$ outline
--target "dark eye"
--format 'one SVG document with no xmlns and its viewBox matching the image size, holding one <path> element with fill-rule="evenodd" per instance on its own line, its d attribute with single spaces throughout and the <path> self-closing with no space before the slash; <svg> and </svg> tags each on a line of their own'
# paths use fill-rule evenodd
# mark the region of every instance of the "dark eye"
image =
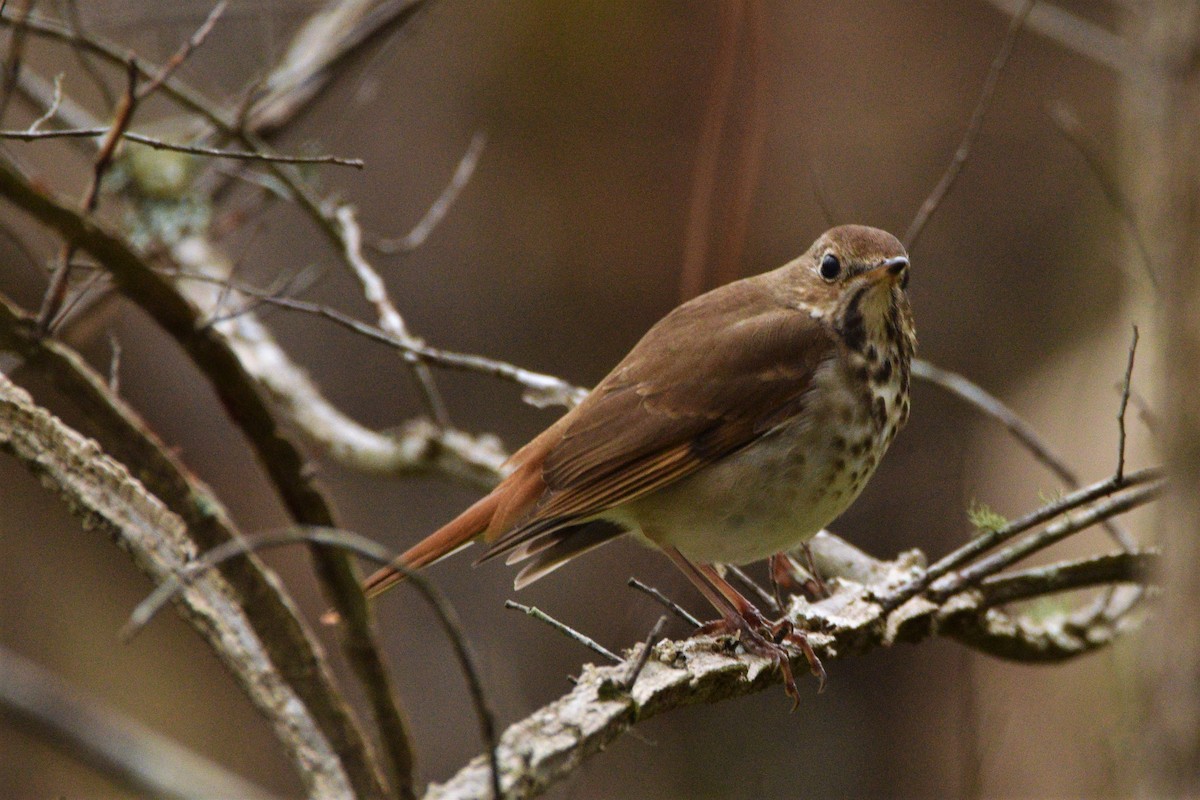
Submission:
<svg viewBox="0 0 1200 800">
<path fill-rule="evenodd" d="M 819 269 L 821 277 L 827 281 L 832 281 L 836 279 L 841 272 L 842 266 L 838 258 L 833 253 L 829 253 L 822 258 Z"/>
</svg>

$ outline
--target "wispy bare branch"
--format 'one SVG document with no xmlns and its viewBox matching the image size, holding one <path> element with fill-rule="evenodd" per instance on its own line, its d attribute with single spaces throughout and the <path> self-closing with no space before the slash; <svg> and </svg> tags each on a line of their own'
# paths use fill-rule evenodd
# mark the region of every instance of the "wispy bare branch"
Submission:
<svg viewBox="0 0 1200 800">
<path fill-rule="evenodd" d="M 383 254 L 409 253 L 419 248 L 444 218 L 474 174 L 487 142 L 487 135 L 481 131 L 474 134 L 456 169 L 449 182 L 438 197 L 414 227 L 406 235 L 395 238 L 381 238 L 371 243 L 371 247 Z"/>
<path fill-rule="evenodd" d="M 5 647 L 0 647 L 0 706 L 3 716 L 109 777 L 136 793 L 185 800 L 202 800 L 215 797 L 233 797 L 264 800 L 270 796 L 268 792 L 107 705 Z"/>
<path fill-rule="evenodd" d="M 962 171 L 981 132 L 985 116 L 991 105 L 998 82 L 1007 64 L 1017 39 L 1037 0 L 1024 0 L 1024 5 L 1013 17 L 999 50 L 994 57 L 962 139 L 951 161 L 939 181 L 925 200 L 911 223 L 903 238 L 906 249 L 913 249 L 926 225 L 938 208 Z"/>
<path fill-rule="evenodd" d="M 175 143 L 141 133 L 126 131 L 120 137 L 153 148 L 216 158 L 289 164 L 328 164 L 362 169 L 365 165 L 361 159 L 329 155 L 304 156 L 233 150 Z M 65 138 L 97 138 L 109 133 L 111 128 L 72 128 L 44 131 L 27 129 L 22 131 L 0 131 L 0 139 L 24 141 Z M 48 112 L 45 118 L 49 119 L 54 114 Z"/>
<path fill-rule="evenodd" d="M 371 540 L 349 531 L 329 528 L 310 527 L 252 535 L 228 542 L 207 552 L 170 580 L 162 584 L 134 610 L 122 634 L 127 637 L 135 634 L 168 602 L 198 579 L 226 561 L 271 548 L 302 543 L 316 544 L 343 549 L 377 564 L 390 566 L 404 573 L 407 584 L 417 590 L 431 607 L 452 644 L 472 697 L 484 741 L 491 756 L 493 797 L 500 797 L 496 760 L 495 715 L 482 683 L 477 661 L 457 613 L 449 601 L 428 578 L 396 564 L 396 554 Z"/>
<path fill-rule="evenodd" d="M 192 52 L 204 42 L 227 7 L 227 0 L 219 0 L 198 28 L 162 66 L 158 73 L 138 90 L 138 100 L 144 99 L 155 91 L 183 64 Z"/>
</svg>

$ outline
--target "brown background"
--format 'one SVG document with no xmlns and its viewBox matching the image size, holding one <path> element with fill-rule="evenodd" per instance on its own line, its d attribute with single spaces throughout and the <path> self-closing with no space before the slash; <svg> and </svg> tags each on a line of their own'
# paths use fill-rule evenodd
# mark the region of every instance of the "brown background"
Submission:
<svg viewBox="0 0 1200 800">
<path fill-rule="evenodd" d="M 437 196 L 475 130 L 490 137 L 477 173 L 440 229 L 413 255 L 375 259 L 411 329 L 435 346 L 490 355 L 587 385 L 598 379 L 677 299 L 691 173 L 718 34 L 714 4 L 686 2 L 441 2 L 363 59 L 293 129 L 279 147 L 362 157 L 367 170 L 322 169 L 321 186 L 354 202 L 369 231 L 402 235 Z M 830 663 L 830 687 L 790 714 L 782 691 L 675 713 L 640 727 L 551 793 L 556 797 L 1094 796 L 1124 793 L 1118 776 L 1130 720 L 1122 718 L 1123 678 L 1135 666 L 1125 644 L 1080 662 L 1051 668 L 1004 664 L 942 641 Z M 1117 390 L 1138 275 L 1120 262 L 1120 224 L 1083 160 L 1048 120 L 1047 103 L 1065 100 L 1114 156 L 1113 76 L 1031 32 L 1023 33 L 967 169 L 913 252 L 913 297 L 923 357 L 968 375 L 1018 407 L 1089 480 L 1106 475 L 1114 457 Z M 766 141 L 748 220 L 741 275 L 791 259 L 826 227 L 816 175 L 836 222 L 862 222 L 902 233 L 955 150 L 1008 20 L 986 2 L 762 2 Z M 85 531 L 13 461 L 0 458 L 0 641 L 197 750 L 282 793 L 299 791 L 266 726 L 187 627 L 166 614 L 128 646 L 115 633 L 149 585 L 111 544 Z M 945 395 L 918 383 L 909 426 L 858 503 L 834 527 L 846 538 L 883 557 L 913 546 L 940 555 L 971 532 L 964 510 L 975 499 L 1016 515 L 1060 487 L 1002 435 Z M 122 391 L 225 501 L 247 531 L 286 521 L 262 474 L 201 379 L 146 321 L 119 303 L 76 334 L 75 344 L 104 365 L 110 329 L 123 344 Z M 590 653 L 503 607 L 513 574 L 498 564 L 471 571 L 465 556 L 430 570 L 463 615 L 504 724 L 561 694 Z M 379 627 L 413 726 L 425 778 L 442 779 L 481 749 L 470 707 L 447 644 L 413 594 L 400 591 L 379 602 Z M 593 554 L 518 595 L 616 649 L 643 638 L 659 611 L 623 584 L 635 574 L 700 612 L 703 606 L 663 558 L 621 542 Z M 396 355 L 322 322 L 274 311 L 268 319 L 286 347 L 341 408 L 374 428 L 397 425 L 420 410 Z M 445 481 L 367 478 L 322 461 L 322 475 L 347 527 L 399 548 L 435 528 L 475 493 Z M 275 61 L 313 2 L 236 2 L 180 74 L 213 96 L 228 98 Z M 228 242 L 244 279 L 262 282 L 313 264 L 324 271 L 308 296 L 370 319 L 353 282 L 299 212 L 278 204 Z M 20 731 L 0 726 L 0 797 L 118 795 L 111 785 Z M 156 60 L 167 57 L 210 10 L 206 3 L 96 1 L 80 5 L 89 27 Z M 457 426 L 498 433 L 511 449 L 554 418 L 522 404 L 514 386 L 464 374 L 438 375 Z M 77 193 L 87 166 L 63 145 L 9 145 L 66 192 Z M 41 292 L 37 271 L 1 243 L 0 289 L 34 307 Z M 314 618 L 323 606 L 303 553 L 271 556 L 300 605 Z M 742 62 L 723 147 L 725 170 L 745 130 L 750 68 Z M 89 96 L 66 50 L 36 45 L 30 61 L 45 74 L 68 70 L 67 90 Z M 1100 24 L 1115 25 L 1114 3 L 1063 4 Z M 141 111 L 135 129 L 169 110 L 163 103 Z M 716 203 L 725 210 L 730 176 L 723 173 Z M 714 228 L 717 243 L 731 222 L 726 213 Z M 45 391 L 37 396 L 78 423 Z M 29 124 L 12 111 L 4 127 Z"/>
</svg>

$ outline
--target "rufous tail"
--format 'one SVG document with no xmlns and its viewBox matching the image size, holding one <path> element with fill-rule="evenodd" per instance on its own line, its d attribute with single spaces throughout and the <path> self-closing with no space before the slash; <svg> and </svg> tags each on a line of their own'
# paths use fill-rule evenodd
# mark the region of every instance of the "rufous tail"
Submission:
<svg viewBox="0 0 1200 800">
<path fill-rule="evenodd" d="M 568 415 L 516 453 L 508 463 L 517 466 L 492 492 L 478 501 L 453 520 L 405 552 L 390 566 L 382 568 L 366 579 L 362 588 L 368 599 L 373 598 L 404 580 L 406 576 L 397 566 L 410 572 L 424 567 L 456 551 L 479 536 L 491 542 L 514 525 L 530 511 L 546 488 L 542 475 L 541 466 L 546 452 L 559 438 Z M 339 618 L 336 612 L 328 611 L 321 618 L 325 624 L 336 624 Z"/>
<path fill-rule="evenodd" d="M 470 542 L 486 530 L 501 499 L 496 492 L 482 498 L 456 518 L 402 554 L 394 563 L 409 571 L 420 569 L 452 553 Z M 405 580 L 406 574 L 390 564 L 376 571 L 363 582 L 362 588 L 368 599 L 374 598 Z M 340 618 L 336 611 L 329 610 L 322 615 L 321 620 L 324 624 L 330 625 L 338 623 Z"/>
<path fill-rule="evenodd" d="M 484 532 L 490 524 L 500 499 L 495 492 L 482 498 L 453 520 L 406 551 L 395 562 L 409 571 L 421 569 L 456 551 Z M 380 568 L 364 581 L 362 588 L 369 600 L 376 597 L 404 580 L 405 574 L 391 566 Z"/>
</svg>

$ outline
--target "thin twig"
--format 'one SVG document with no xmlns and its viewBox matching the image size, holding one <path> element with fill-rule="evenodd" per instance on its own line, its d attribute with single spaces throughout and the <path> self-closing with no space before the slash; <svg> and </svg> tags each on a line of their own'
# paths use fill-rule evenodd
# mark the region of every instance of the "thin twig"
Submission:
<svg viewBox="0 0 1200 800">
<path fill-rule="evenodd" d="M 1078 477 L 1062 458 L 1053 452 L 1030 425 L 999 399 L 966 377 L 921 359 L 914 359 L 911 368 L 913 377 L 926 381 L 953 394 L 999 422 L 1021 444 L 1040 462 L 1066 483 L 1075 488 L 1079 485 Z"/>
<path fill-rule="evenodd" d="M 705 102 L 700 134 L 692 171 L 680 280 L 680 297 L 686 301 L 703 291 L 713 228 L 712 220 L 720 158 L 720 147 L 722 132 L 728 113 L 744 11 L 742 2 L 725 2 L 717 4 L 717 44 L 709 90 Z"/>
<path fill-rule="evenodd" d="M 90 78 L 101 96 L 104 108 L 115 105 L 116 99 L 103 76 L 89 57 L 87 53 L 78 48 L 69 48 L 75 57 L 84 73 Z M 74 0 L 64 0 L 64 16 L 70 29 L 77 35 L 86 36 L 78 10 L 78 3 Z"/>
<path fill-rule="evenodd" d="M 977 585 L 988 607 L 1044 596 L 1054 593 L 1103 586 L 1111 588 L 1118 583 L 1142 583 L 1154 574 L 1160 558 L 1156 551 L 1112 553 L 1077 561 L 1062 562 L 984 579 Z"/>
<path fill-rule="evenodd" d="M 39 112 L 48 108 L 58 101 L 58 107 L 51 122 L 69 128 L 85 128 L 92 129 L 101 127 L 99 121 L 87 110 L 66 95 L 57 96 L 53 83 L 27 68 L 22 70 L 17 82 L 16 91 Z M 98 142 L 89 141 L 84 150 L 89 156 L 94 155 Z"/>
<path fill-rule="evenodd" d="M 929 220 L 940 205 L 962 171 L 981 132 L 985 116 L 990 107 L 999 80 L 1008 62 L 1018 36 L 1038 0 L 1026 0 L 1025 4 L 1012 19 L 1000 48 L 993 59 L 986 78 L 962 139 L 950 163 L 937 184 L 923 203 L 904 236 L 905 249 L 912 250 Z"/>
<path fill-rule="evenodd" d="M 55 78 L 53 82 L 53 96 L 50 104 L 45 113 L 32 122 L 25 132 L 27 134 L 36 134 L 41 126 L 57 115 L 62 102 L 63 95 L 62 86 L 65 74 L 60 72 Z M 2 138 L 2 133 L 0 133 L 0 138 Z"/>
<path fill-rule="evenodd" d="M 16 206 L 92 254 L 113 276 L 123 293 L 173 338 L 201 370 L 240 430 L 244 432 L 291 517 L 303 525 L 335 526 L 333 513 L 295 443 L 283 432 L 247 368 L 223 337 L 200 329 L 195 307 L 124 242 L 95 223 L 32 187 L 25 178 L 0 159 L 0 195 L 12 200 Z M 316 570 L 331 602 L 347 622 L 343 644 L 347 657 L 370 696 L 391 705 L 390 681 L 370 628 L 367 606 L 351 563 L 341 551 L 316 547 L 313 554 Z M 393 718 L 392 730 L 404 728 L 400 709 L 377 705 L 377 719 Z M 401 745 L 403 736 L 387 736 L 389 748 Z"/>
<path fill-rule="evenodd" d="M 126 131 L 122 138 L 157 149 L 167 150 L 196 155 L 236 160 L 257 161 L 290 164 L 328 164 L 362 169 L 366 166 L 362 159 L 328 155 L 303 156 L 220 149 L 196 145 L 187 145 L 170 142 L 144 134 Z M 43 131 L 35 130 L 22 130 L 0 131 L 0 140 L 5 139 L 23 141 L 64 138 L 92 138 L 102 136 L 112 129 L 100 127 L 96 128 L 75 128 Z"/>
<path fill-rule="evenodd" d="M 540 621 L 573 640 L 614 663 L 622 663 L 623 659 L 584 634 L 555 619 L 539 609 L 535 607 L 524 605 L 511 600 L 505 600 L 505 608 L 520 611 L 531 617 Z"/>
<path fill-rule="evenodd" d="M 243 285 L 236 285 L 237 290 L 254 298 L 261 303 L 319 316 L 369 338 L 418 357 L 425 362 L 447 368 L 472 372 L 516 383 L 525 390 L 524 399 L 539 408 L 554 405 L 574 406 L 587 394 L 587 390 L 572 385 L 554 376 L 533 372 L 509 363 L 478 355 L 458 353 L 430 347 L 414 339 L 403 341 L 383 330 L 330 307 L 308 301 L 272 295 Z M 204 277 L 186 274 L 182 276 L 204 280 Z M 231 312 L 228 318 L 244 312 Z"/>
<path fill-rule="evenodd" d="M 1158 490 L 1162 487 L 1162 472 L 1158 469 L 1145 469 L 1126 475 L 1122 484 L 1114 484 L 1110 478 L 1078 490 L 1021 517 L 998 529 L 985 532 L 940 559 L 928 568 L 921 577 L 908 583 L 882 600 L 886 610 L 894 609 L 923 590 L 936 580 L 961 566 L 970 562 L 984 552 L 1020 534 L 1057 516 L 1129 487 L 1151 484 Z"/>
<path fill-rule="evenodd" d="M 922 359 L 914 359 L 911 368 L 913 376 L 926 381 L 953 394 L 997 421 L 1041 463 L 1049 469 L 1071 489 L 1077 489 L 1081 484 L 1078 476 L 1061 457 L 1055 454 L 1030 425 L 999 399 L 962 375 L 934 365 Z M 1103 526 L 1112 538 L 1126 550 L 1132 550 L 1135 544 L 1130 534 L 1113 520 L 1105 520 Z"/>
<path fill-rule="evenodd" d="M 627 581 L 627 585 L 648 595 L 695 629 L 702 627 L 703 623 L 657 589 L 648 585 L 631 576 Z"/>
<path fill-rule="evenodd" d="M 1122 36 L 1114 33 L 1054 3 L 1041 3 L 1030 15 L 1027 26 L 1030 30 L 1045 37 L 1087 60 L 1109 68 L 1122 77 L 1132 76 L 1136 70 L 1138 56 L 1134 46 Z M 986 0 L 989 4 L 1008 15 L 1014 15 L 1023 10 L 1023 0 Z"/>
<path fill-rule="evenodd" d="M 250 699 L 270 721 L 309 795 L 380 797 L 383 788 L 366 760 L 365 742 L 333 682 L 325 658 L 294 615 L 294 609 L 257 562 L 246 563 L 237 589 L 221 575 L 211 574 L 199 578 L 177 604 L 181 614 L 222 659 Z M 63 424 L 0 374 L 0 451 L 13 454 L 95 532 L 109 536 L 156 583 L 184 566 L 198 549 L 193 536 L 213 534 L 226 520 L 221 504 L 193 483 L 197 504 L 207 504 L 199 514 L 179 514 L 159 499 L 163 483 L 181 477 L 169 472 L 175 459 L 143 429 L 130 438 L 114 437 L 118 452 L 134 457 L 128 463 L 149 465 L 145 480 L 157 488 L 154 493 L 87 437 Z M 0 297 L 0 334 L 18 351 L 75 390 L 66 395 L 93 411 L 108 431 L 141 426 L 119 400 L 106 394 L 102 379 L 81 362 L 76 354 L 37 334 L 35 322 L 7 307 Z M 281 611 L 267 628 L 261 627 L 273 607 Z M 242 608 L 239 598 L 256 597 L 254 608 Z M 168 474 L 156 474 L 163 464 Z"/>
<path fill-rule="evenodd" d="M 5 115 L 21 72 L 27 32 L 29 31 L 29 18 L 34 4 L 33 0 L 25 0 L 20 9 L 16 11 L 14 17 L 4 17 L 5 21 L 11 24 L 14 29 L 9 42 L 9 49 L 4 61 L 0 89 L 0 120 Z"/>
<path fill-rule="evenodd" d="M 7 648 L 0 647 L 0 708 L 7 723 L 13 722 L 139 795 L 194 800 L 217 797 L 268 798 L 270 793 L 113 708 Z"/>
<path fill-rule="evenodd" d="M 633 687 L 648 661 L 655 641 L 660 636 L 668 618 L 667 615 L 661 615 L 645 639 L 636 659 L 632 664 L 628 675 L 622 683 L 622 687 L 627 691 Z"/>
<path fill-rule="evenodd" d="M 315 544 L 344 550 L 377 564 L 390 566 L 404 573 L 407 583 L 417 590 L 431 607 L 452 645 L 469 688 L 482 735 L 491 759 L 493 797 L 500 798 L 499 771 L 496 759 L 497 736 L 494 711 L 484 689 L 477 661 L 457 612 L 442 592 L 426 577 L 396 564 L 396 554 L 367 538 L 346 530 L 309 526 L 304 528 L 262 533 L 227 542 L 209 551 L 193 562 L 184 570 L 161 584 L 134 609 L 122 631 L 122 637 L 126 640 L 134 635 L 170 600 L 198 576 L 230 559 L 267 549 L 299 543 Z"/>
<path fill-rule="evenodd" d="M 735 565 L 729 564 L 724 567 L 732 576 L 746 588 L 756 595 L 769 611 L 770 613 L 776 615 L 783 612 L 775 597 L 756 582 L 743 570 Z"/>
<path fill-rule="evenodd" d="M 91 215 L 97 208 L 101 183 L 113 158 L 121 136 L 128 128 L 137 105 L 136 91 L 139 74 L 136 60 L 131 54 L 126 61 L 126 89 L 114 113 L 114 120 L 105 135 L 93 164 L 91 180 L 85 192 L 81 205 L 85 215 Z M 69 240 L 64 243 L 57 268 L 45 293 L 39 314 L 39 327 L 44 333 L 49 332 L 65 298 L 70 276 L 71 262 L 77 243 Z"/>
<path fill-rule="evenodd" d="M 1157 498 L 1163 490 L 1162 482 L 1156 482 L 1136 487 L 1117 495 L 1103 499 L 1076 515 L 1068 515 L 1062 520 L 1048 526 L 1043 530 L 985 558 L 933 585 L 930 591 L 931 596 L 937 599 L 944 599 L 968 586 L 975 585 L 985 578 L 1061 540 L 1070 534 L 1088 527 L 1102 520 L 1145 504 Z"/>
<path fill-rule="evenodd" d="M 411 252 L 419 248 L 444 218 L 474 174 L 486 145 L 487 137 L 486 132 L 480 131 L 475 133 L 459 162 L 449 182 L 438 197 L 412 229 L 404 236 L 392 238 L 380 238 L 370 244 L 371 248 L 385 255 Z"/>
<path fill-rule="evenodd" d="M 1073 112 L 1065 103 L 1059 102 L 1049 106 L 1048 112 L 1055 127 L 1082 157 L 1086 165 L 1100 186 L 1101 190 L 1124 224 L 1133 243 L 1153 290 L 1157 294 L 1159 290 L 1158 271 L 1142 233 L 1134 206 L 1123 190 L 1121 182 L 1115 175 L 1115 170 L 1106 160 L 1099 145 L 1091 134 L 1087 131 Z"/>
<path fill-rule="evenodd" d="M 149 82 L 142 86 L 138 93 L 138 100 L 144 99 L 155 91 L 180 67 L 193 51 L 203 43 L 227 7 L 227 0 L 219 0 L 199 27 L 164 64 L 160 70 Z"/>
<path fill-rule="evenodd" d="M 1126 436 L 1125 416 L 1130 396 L 1132 372 L 1134 367 L 1135 354 L 1139 338 L 1139 331 L 1137 326 L 1133 325 L 1128 354 L 1128 359 L 1123 379 L 1120 404 L 1117 416 L 1119 434 L 1118 439 L 1118 445 L 1117 464 L 1113 479 L 1117 484 L 1124 480 Z"/>
<path fill-rule="evenodd" d="M 107 386 L 110 393 L 115 396 L 120 394 L 120 368 L 122 351 L 119 339 L 114 332 L 109 332 L 110 355 Z"/>
<path fill-rule="evenodd" d="M 412 344 L 420 344 L 409 332 L 403 319 L 389 297 L 384 282 L 377 272 L 366 260 L 362 252 L 362 232 L 356 218 L 354 206 L 347 204 L 339 206 L 333 216 L 337 223 L 345 261 L 352 269 L 362 288 L 365 299 L 375 307 L 381 329 L 399 341 Z M 410 347 L 402 350 L 415 380 L 425 409 L 435 423 L 444 428 L 451 428 L 451 420 L 431 372 Z"/>
</svg>

